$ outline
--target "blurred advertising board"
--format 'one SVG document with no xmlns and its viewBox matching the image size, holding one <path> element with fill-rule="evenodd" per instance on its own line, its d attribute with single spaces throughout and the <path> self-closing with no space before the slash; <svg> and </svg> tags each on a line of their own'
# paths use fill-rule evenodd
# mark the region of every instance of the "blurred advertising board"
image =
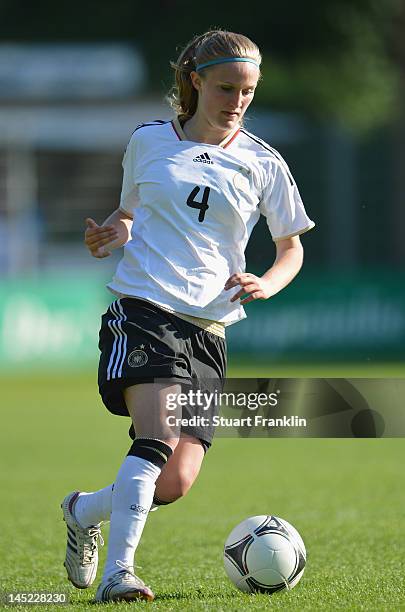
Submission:
<svg viewBox="0 0 405 612">
<path fill-rule="evenodd" d="M 99 322 L 103 307 L 103 286 L 95 278 L 54 278 L 50 277 L 39 281 L 21 279 L 0 283 L 0 363 L 3 367 L 8 365 L 12 367 L 19 365 L 32 366 L 74 364 L 80 365 L 94 360 L 97 349 L 97 337 Z M 104 295 L 104 304 L 108 297 Z"/>
<path fill-rule="evenodd" d="M 386 277 L 384 283 L 374 284 L 371 278 L 345 277 L 336 282 L 336 278 L 314 274 L 306 276 L 270 300 L 255 303 L 246 308 L 248 319 L 226 329 L 231 354 L 260 359 L 363 359 L 405 359 L 405 284 L 399 284 L 397 279 Z M 0 283 L 0 368 L 20 366 L 34 367 L 66 365 L 79 366 L 96 362 L 98 355 L 97 347 L 100 318 L 114 297 L 104 288 L 104 278 L 86 275 L 82 277 L 47 277 L 39 281 L 20 279 Z"/>
<path fill-rule="evenodd" d="M 276 359 L 280 358 L 355 359 L 370 361 L 377 359 L 405 359 L 405 281 L 399 272 L 383 269 L 377 270 L 373 269 L 368 271 L 335 273 L 331 272 L 311 273 L 304 270 L 292 284 L 268 301 L 256 302 L 250 310 L 247 324 L 241 324 L 230 328 L 228 339 L 231 350 L 239 352 L 244 351 L 249 354 L 265 352 Z"/>
</svg>

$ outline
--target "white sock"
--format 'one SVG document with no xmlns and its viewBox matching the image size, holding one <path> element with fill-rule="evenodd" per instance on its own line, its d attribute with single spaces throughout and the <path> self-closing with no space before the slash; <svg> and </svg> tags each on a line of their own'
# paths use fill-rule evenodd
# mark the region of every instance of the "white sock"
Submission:
<svg viewBox="0 0 405 612">
<path fill-rule="evenodd" d="M 144 526 L 152 503 L 155 487 L 155 483 L 161 471 L 160 467 L 145 459 L 135 456 L 129 455 L 125 459 L 117 475 L 112 496 L 112 507 L 109 540 L 107 557 L 103 576 L 103 580 L 119 570 L 115 561 L 119 560 L 129 566 L 133 566 L 135 552 L 141 537 Z"/>
<path fill-rule="evenodd" d="M 112 508 L 112 492 L 115 484 L 113 484 L 94 492 L 81 492 L 74 505 L 74 515 L 78 523 L 84 528 L 92 526 L 104 522 L 109 522 Z M 162 502 L 158 504 L 152 503 L 150 511 L 160 508 L 162 504 L 167 506 L 167 502 Z"/>
<path fill-rule="evenodd" d="M 74 514 L 77 521 L 83 528 L 98 524 L 104 521 L 110 521 L 112 498 L 112 491 L 113 485 L 109 485 L 109 486 L 95 492 L 88 493 L 84 492 L 81 492 L 74 505 Z"/>
</svg>

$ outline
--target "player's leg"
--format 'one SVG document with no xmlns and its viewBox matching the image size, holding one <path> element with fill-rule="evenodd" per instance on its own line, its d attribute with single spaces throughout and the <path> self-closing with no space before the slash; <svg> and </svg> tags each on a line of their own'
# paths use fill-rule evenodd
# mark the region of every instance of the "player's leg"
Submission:
<svg viewBox="0 0 405 612">
<path fill-rule="evenodd" d="M 156 482 L 156 487 L 152 507 L 155 509 L 161 505 L 167 505 L 186 495 L 198 476 L 205 454 L 205 448 L 209 445 L 194 437 L 186 435 L 181 437 L 175 450 L 164 466 Z M 88 528 L 110 520 L 112 501 L 112 493 L 114 486 L 113 484 L 94 492 L 78 492 L 74 501 L 74 514 L 77 521 L 83 528 Z"/>
<path fill-rule="evenodd" d="M 122 383 L 128 380 L 133 381 L 135 372 L 140 378 L 151 376 L 148 380 L 176 377 L 184 378 L 185 372 L 191 377 L 190 365 L 193 361 L 194 376 L 201 374 L 216 378 L 221 368 L 217 368 L 217 350 L 215 346 L 213 353 L 215 369 L 200 371 L 200 349 L 205 349 L 202 358 L 203 363 L 211 352 L 211 345 L 207 346 L 205 341 L 199 339 L 199 332 L 192 350 L 197 351 L 198 359 L 197 364 L 190 353 L 190 346 L 183 339 L 193 337 L 196 331 L 201 332 L 195 326 L 163 311 L 151 304 L 129 298 L 115 301 L 103 316 L 99 347 L 101 352 L 99 368 L 99 389 L 104 403 L 108 410 L 114 414 L 129 416 L 122 392 Z M 67 517 L 68 534 L 66 560 L 72 556 L 73 564 L 66 565 L 69 579 L 77 586 L 84 588 L 91 585 L 97 569 L 97 537 L 100 533 L 100 522 L 109 518 L 111 512 L 112 484 L 97 492 L 81 496 L 76 492 L 68 495 L 63 502 L 65 521 Z M 196 475 L 193 465 L 194 475 L 185 474 L 183 466 L 188 463 L 186 455 L 180 452 L 185 461 L 172 463 L 177 480 L 177 491 L 170 500 L 187 489 Z M 130 361 L 132 347 L 141 347 L 144 354 L 145 361 L 141 364 Z M 79 585 L 76 581 L 76 572 L 87 572 L 87 578 Z M 193 431 L 187 432 L 195 438 L 206 438 L 206 432 Z M 173 488 L 173 474 L 170 469 L 164 478 L 172 481 Z M 77 546 L 71 549 L 71 538 L 77 536 Z M 88 506 L 87 510 L 80 511 L 82 505 Z M 81 525 L 76 521 L 76 509 Z M 163 492 L 162 488 L 161 499 L 164 503 Z M 134 370 L 134 366 L 143 369 Z"/>
<path fill-rule="evenodd" d="M 180 432 L 179 427 L 169 425 L 167 419 L 167 395 L 180 393 L 180 384 L 169 385 L 165 382 L 133 385 L 124 389 L 124 398 L 137 435 L 117 475 L 112 496 L 112 505 L 108 551 L 103 578 L 96 594 L 96 600 L 101 601 L 144 599 L 153 600 L 153 593 L 133 572 L 134 558 L 153 499 L 156 481 L 163 467 L 177 446 Z"/>
<path fill-rule="evenodd" d="M 101 489 L 93 492 L 80 491 L 70 495 L 74 496 L 73 505 L 74 515 L 77 522 L 84 528 L 99 525 L 110 520 L 112 497 L 112 492 L 115 485 L 111 484 Z"/>
<path fill-rule="evenodd" d="M 68 575 L 73 584 L 79 588 L 90 586 L 94 579 L 97 566 L 97 538 L 101 539 L 100 528 L 101 522 L 110 520 L 112 505 L 112 492 L 115 485 L 110 485 L 98 491 L 89 493 L 73 493 L 67 496 L 64 503 L 66 521 L 70 529 L 68 545 L 88 550 L 79 563 L 70 563 L 71 558 L 76 555 L 69 548 L 66 563 L 70 564 Z M 199 473 L 205 455 L 205 451 L 209 445 L 194 437 L 186 435 L 179 440 L 177 446 L 162 470 L 156 482 L 156 487 L 151 510 L 163 505 L 168 505 L 186 494 L 194 483 Z"/>
<path fill-rule="evenodd" d="M 181 437 L 175 450 L 162 470 L 156 482 L 156 486 L 154 498 L 154 505 L 156 506 L 169 504 L 186 495 L 195 481 L 199 473 L 205 454 L 204 446 L 199 439 L 188 435 Z"/>
</svg>

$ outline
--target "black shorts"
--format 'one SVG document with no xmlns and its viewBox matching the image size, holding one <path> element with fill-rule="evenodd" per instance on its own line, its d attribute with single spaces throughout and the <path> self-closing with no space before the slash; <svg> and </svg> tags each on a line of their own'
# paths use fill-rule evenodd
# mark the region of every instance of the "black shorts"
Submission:
<svg viewBox="0 0 405 612">
<path fill-rule="evenodd" d="M 187 386 L 191 385 L 195 388 L 204 385 L 204 392 L 222 391 L 226 368 L 226 343 L 224 339 L 156 306 L 149 302 L 135 298 L 121 298 L 112 303 L 102 318 L 99 340 L 100 358 L 98 376 L 99 392 L 105 405 L 109 411 L 116 415 L 129 416 L 122 391 L 129 386 L 166 379 L 171 383 L 178 382 Z M 210 445 L 214 432 L 214 426 L 182 426 L 181 431 L 200 439 L 206 443 L 205 448 Z M 183 407 L 183 417 L 188 418 L 194 414 L 191 406 Z M 218 408 L 214 406 L 206 415 L 211 420 L 218 412 Z"/>
</svg>

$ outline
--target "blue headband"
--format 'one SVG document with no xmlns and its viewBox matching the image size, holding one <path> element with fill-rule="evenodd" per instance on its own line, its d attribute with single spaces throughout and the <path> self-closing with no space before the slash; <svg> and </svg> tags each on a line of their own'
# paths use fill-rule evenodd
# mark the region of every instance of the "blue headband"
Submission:
<svg viewBox="0 0 405 612">
<path fill-rule="evenodd" d="M 248 62 L 253 64 L 257 67 L 259 68 L 260 67 L 259 63 L 252 59 L 248 58 L 234 57 L 230 57 L 232 58 L 221 58 L 212 60 L 202 64 L 197 65 L 195 70 L 198 72 L 200 70 L 209 66 L 210 66 L 223 63 L 236 62 Z"/>
</svg>

